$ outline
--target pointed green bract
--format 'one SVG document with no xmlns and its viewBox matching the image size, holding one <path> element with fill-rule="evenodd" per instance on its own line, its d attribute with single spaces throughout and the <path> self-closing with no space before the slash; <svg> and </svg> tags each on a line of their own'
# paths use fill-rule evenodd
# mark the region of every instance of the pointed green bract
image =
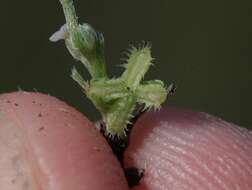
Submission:
<svg viewBox="0 0 252 190">
<path fill-rule="evenodd" d="M 106 134 L 111 137 L 117 137 L 121 138 L 125 137 L 128 124 L 133 116 L 132 114 L 138 103 L 139 104 L 143 104 L 146 109 L 158 109 L 165 101 L 167 97 L 167 91 L 162 81 L 158 80 L 142 81 L 147 72 L 152 64 L 153 59 L 151 55 L 151 48 L 149 44 L 143 45 L 137 48 L 133 47 L 131 49 L 128 53 L 128 57 L 124 66 L 125 70 L 120 77 L 110 79 L 107 75 L 105 67 L 104 48 L 104 39 L 102 34 L 94 30 L 90 25 L 85 23 L 81 25 L 78 22 L 72 0 L 60 0 L 63 8 L 66 19 L 66 25 L 64 26 L 50 38 L 52 41 L 56 41 L 60 39 L 64 39 L 68 50 L 74 58 L 83 64 L 91 75 L 91 79 L 87 82 L 74 67 L 72 71 L 72 77 L 80 86 L 86 95 L 93 103 L 99 111 L 106 126 Z"/>
<path fill-rule="evenodd" d="M 119 99 L 112 104 L 108 111 L 105 115 L 104 120 L 106 124 L 107 134 L 113 137 L 114 136 L 116 135 L 117 136 L 120 138 L 124 137 L 126 135 L 125 131 L 127 128 L 128 123 L 131 117 L 132 117 L 131 114 L 133 112 L 136 105 L 136 99 L 133 95 L 129 94 L 129 95 Z"/>
<path fill-rule="evenodd" d="M 166 99 L 167 95 L 167 91 L 164 87 L 164 85 L 162 81 L 158 80 L 152 80 L 154 81 L 150 81 L 143 83 L 144 84 L 138 86 L 136 90 L 136 95 L 138 99 L 138 103 L 139 102 L 145 105 L 146 108 L 151 109 L 149 108 L 159 109 L 161 105 Z"/>
<path fill-rule="evenodd" d="M 87 89 L 88 85 L 86 81 L 84 80 L 75 67 L 72 69 L 72 73 L 71 76 L 83 89 Z"/>
<path fill-rule="evenodd" d="M 129 57 L 126 64 L 124 66 L 126 70 L 125 71 L 122 76 L 122 79 L 125 80 L 127 86 L 133 90 L 135 90 L 140 83 L 142 79 L 148 70 L 152 63 L 153 58 L 151 57 L 151 53 L 150 46 L 144 46 L 146 47 L 138 48 L 140 49 L 134 47 L 130 50 Z"/>
</svg>

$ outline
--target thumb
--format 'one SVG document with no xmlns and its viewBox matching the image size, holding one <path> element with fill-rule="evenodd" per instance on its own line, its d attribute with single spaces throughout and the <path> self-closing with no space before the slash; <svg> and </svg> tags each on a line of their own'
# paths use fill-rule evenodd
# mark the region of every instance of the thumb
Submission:
<svg viewBox="0 0 252 190">
<path fill-rule="evenodd" d="M 133 167 L 145 169 L 144 177 L 140 180 L 140 185 L 135 187 L 134 190 L 162 190 L 166 189 L 173 190 L 204 190 L 208 189 L 215 190 L 252 190 L 252 133 L 247 130 L 207 114 L 175 109 L 169 109 L 144 114 L 137 122 L 131 134 L 129 146 L 125 154 L 125 163 L 126 167 Z"/>
</svg>

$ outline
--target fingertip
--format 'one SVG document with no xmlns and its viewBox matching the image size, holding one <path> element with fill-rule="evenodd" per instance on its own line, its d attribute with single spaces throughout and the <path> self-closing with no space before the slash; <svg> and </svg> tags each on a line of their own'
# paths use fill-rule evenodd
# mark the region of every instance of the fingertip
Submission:
<svg viewBox="0 0 252 190">
<path fill-rule="evenodd" d="M 91 122 L 85 117 L 73 108 L 53 97 L 37 93 L 17 92 L 15 93 L 0 95 L 0 106 L 1 110 L 0 125 L 0 136 L 6 136 L 1 139 L 0 150 L 2 157 L 0 160 L 0 185 L 1 189 L 10 189 L 14 190 L 22 188 L 28 189 L 78 190 L 128 190 L 127 184 L 119 164 L 112 152 L 106 141 L 95 128 Z"/>
<path fill-rule="evenodd" d="M 141 168 L 145 169 L 145 174 L 138 187 L 135 187 L 136 190 L 144 189 L 159 190 L 167 189 L 171 190 L 182 189 L 209 189 L 213 190 L 226 189 L 252 189 L 252 134 L 248 130 L 222 120 L 205 113 L 198 113 L 185 110 L 174 109 L 170 108 L 156 112 L 147 113 L 138 120 L 132 131 L 129 146 L 125 154 L 125 166 Z"/>
</svg>

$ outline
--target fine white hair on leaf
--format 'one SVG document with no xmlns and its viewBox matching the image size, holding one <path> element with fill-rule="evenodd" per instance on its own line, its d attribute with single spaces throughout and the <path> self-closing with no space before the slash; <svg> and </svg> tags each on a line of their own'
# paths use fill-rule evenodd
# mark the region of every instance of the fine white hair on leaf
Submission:
<svg viewBox="0 0 252 190">
<path fill-rule="evenodd" d="M 66 37 L 68 33 L 67 24 L 63 24 L 65 25 L 61 26 L 61 28 L 53 34 L 52 35 L 49 39 L 50 41 L 55 42 L 59 41 L 60 40 L 64 40 Z"/>
</svg>

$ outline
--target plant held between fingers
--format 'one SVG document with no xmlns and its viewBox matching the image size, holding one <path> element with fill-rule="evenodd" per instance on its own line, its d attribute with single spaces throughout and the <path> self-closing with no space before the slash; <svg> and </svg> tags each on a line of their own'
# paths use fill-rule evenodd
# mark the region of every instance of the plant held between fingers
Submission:
<svg viewBox="0 0 252 190">
<path fill-rule="evenodd" d="M 72 77 L 81 87 L 86 95 L 100 112 L 102 116 L 102 119 L 106 126 L 105 134 L 111 137 L 116 136 L 120 138 L 125 137 L 126 135 L 125 131 L 130 120 L 133 116 L 132 114 L 137 104 L 142 104 L 145 109 L 158 109 L 166 99 L 171 87 L 165 88 L 164 83 L 160 80 L 143 81 L 143 78 L 149 68 L 153 63 L 153 59 L 151 55 L 151 48 L 149 43 L 138 47 L 132 47 L 128 52 L 128 57 L 125 64 L 122 65 L 125 69 L 121 76 L 117 78 L 109 78 L 107 74 L 105 66 L 104 45 L 104 39 L 102 33 L 95 31 L 88 23 L 79 24 L 78 21 L 73 3 L 73 0 L 60 0 L 66 19 L 66 24 L 61 27 L 60 30 L 53 34 L 50 39 L 52 41 L 64 40 L 67 48 L 73 57 L 84 65 L 90 74 L 91 78 L 89 81 L 83 79 L 75 67 L 72 70 Z"/>
</svg>

